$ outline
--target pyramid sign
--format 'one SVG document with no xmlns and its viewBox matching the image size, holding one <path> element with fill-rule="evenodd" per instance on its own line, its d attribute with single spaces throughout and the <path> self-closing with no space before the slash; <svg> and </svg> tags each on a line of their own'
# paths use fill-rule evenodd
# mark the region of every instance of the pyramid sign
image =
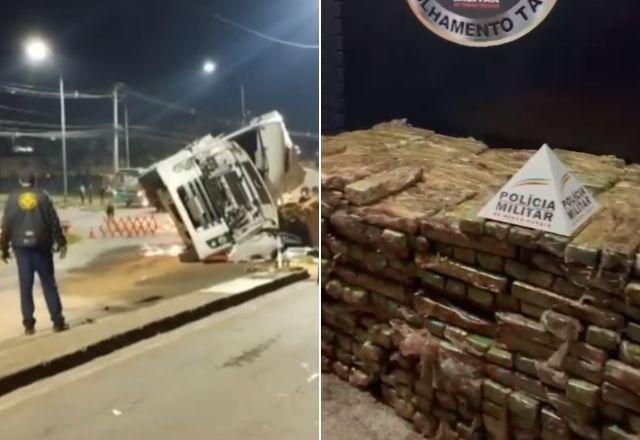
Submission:
<svg viewBox="0 0 640 440">
<path fill-rule="evenodd" d="M 545 144 L 508 182 L 479 213 L 480 217 L 554 233 L 565 236 L 571 236 L 575 231 L 598 211 L 599 205 L 589 192 L 572 174 L 549 147 Z"/>
</svg>

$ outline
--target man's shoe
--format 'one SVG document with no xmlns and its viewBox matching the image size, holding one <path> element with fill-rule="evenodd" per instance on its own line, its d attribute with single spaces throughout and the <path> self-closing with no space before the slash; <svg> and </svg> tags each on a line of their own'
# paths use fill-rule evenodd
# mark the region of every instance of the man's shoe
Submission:
<svg viewBox="0 0 640 440">
<path fill-rule="evenodd" d="M 32 327 L 25 327 L 24 332 L 27 336 L 35 334 L 35 327 L 31 326 Z"/>
<path fill-rule="evenodd" d="M 60 324 L 55 324 L 53 327 L 53 331 L 56 332 L 61 332 L 65 331 L 69 329 L 69 325 L 67 323 L 64 323 Z"/>
</svg>

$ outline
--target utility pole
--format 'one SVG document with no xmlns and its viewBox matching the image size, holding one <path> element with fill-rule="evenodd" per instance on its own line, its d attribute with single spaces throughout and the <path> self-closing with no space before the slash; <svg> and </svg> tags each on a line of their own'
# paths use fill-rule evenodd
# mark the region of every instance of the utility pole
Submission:
<svg viewBox="0 0 640 440">
<path fill-rule="evenodd" d="M 131 168 L 130 155 L 129 132 L 128 112 L 128 108 L 126 103 L 125 101 L 124 108 L 125 130 L 125 137 L 126 159 L 126 164 L 127 168 Z"/>
<path fill-rule="evenodd" d="M 242 120 L 243 126 L 246 122 L 246 118 L 245 101 L 245 90 L 244 85 L 242 82 L 240 85 L 241 99 L 241 104 Z"/>
<path fill-rule="evenodd" d="M 113 126 L 114 130 L 113 147 L 114 173 L 117 173 L 119 170 L 119 135 L 118 131 L 119 127 L 118 116 L 118 92 L 119 84 L 115 84 L 113 92 Z"/>
<path fill-rule="evenodd" d="M 60 74 L 59 84 L 60 96 L 61 124 L 61 131 L 62 153 L 63 177 L 63 187 L 64 201 L 67 202 L 68 198 L 68 185 L 67 162 L 66 139 L 66 116 L 65 107 L 64 86 L 64 82 L 62 74 Z"/>
</svg>

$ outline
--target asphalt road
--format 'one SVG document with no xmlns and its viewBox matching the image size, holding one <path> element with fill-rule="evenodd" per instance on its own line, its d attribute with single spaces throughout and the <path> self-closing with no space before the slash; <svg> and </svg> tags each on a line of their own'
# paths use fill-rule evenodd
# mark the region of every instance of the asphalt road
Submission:
<svg viewBox="0 0 640 440">
<path fill-rule="evenodd" d="M 70 371 L 19 390 L 0 399 L 0 438 L 12 439 L 91 440 L 110 439 L 180 439 L 304 440 L 317 438 L 319 429 L 318 320 L 319 295 L 316 282 L 300 282 L 253 301 L 135 345 Z"/>
<path fill-rule="evenodd" d="M 214 264 L 190 263 L 181 263 L 177 257 L 168 255 L 144 256 L 144 249 L 150 245 L 131 241 L 93 241 L 87 240 L 72 247 L 69 251 L 70 255 L 62 263 L 56 259 L 58 265 L 57 276 L 66 318 L 74 327 L 88 320 L 94 320 L 109 315 L 145 306 L 151 302 L 189 293 L 244 275 L 251 269 L 252 265 L 223 263 Z M 18 280 L 15 261 L 8 265 L 0 264 L 0 342 L 22 336 Z M 36 306 L 37 331 L 51 332 L 51 324 L 38 280 L 33 288 Z"/>
<path fill-rule="evenodd" d="M 148 237 L 88 239 L 88 231 L 101 221 L 102 213 L 71 208 L 60 210 L 61 217 L 71 223 L 75 231 L 85 238 L 78 243 L 71 245 L 66 259 L 55 258 L 56 273 L 66 317 L 73 327 L 84 322 L 146 305 L 150 302 L 188 293 L 243 275 L 251 268 L 250 264 L 220 264 L 181 263 L 176 255 L 182 247 L 182 243 L 176 233 L 168 232 Z M 6 265 L 0 262 L 0 342 L 21 337 L 23 332 L 19 304 L 19 287 L 15 260 Z M 36 306 L 37 331 L 51 332 L 51 325 L 38 279 L 33 287 Z M 123 215 L 143 215 L 150 210 L 131 209 L 123 211 Z M 156 214 L 159 224 L 167 221 L 165 214 Z"/>
</svg>

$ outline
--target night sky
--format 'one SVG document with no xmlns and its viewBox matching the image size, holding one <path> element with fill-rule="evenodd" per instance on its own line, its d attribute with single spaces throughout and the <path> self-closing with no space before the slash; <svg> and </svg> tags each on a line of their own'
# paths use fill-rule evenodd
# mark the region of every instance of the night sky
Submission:
<svg viewBox="0 0 640 440">
<path fill-rule="evenodd" d="M 67 89 L 110 89 L 115 82 L 123 82 L 142 92 L 198 109 L 199 121 L 219 118 L 240 120 L 239 83 L 245 83 L 248 110 L 254 115 L 275 109 L 283 113 L 291 130 L 318 132 L 318 51 L 299 49 L 266 41 L 215 19 L 212 15 L 217 14 L 275 37 L 307 44 L 317 44 L 318 26 L 318 5 L 316 0 L 133 0 L 40 0 L 24 2 L 5 2 L 0 20 L 0 82 L 17 82 L 53 87 L 58 84 L 54 69 L 33 68 L 25 63 L 22 51 L 23 40 L 29 35 L 40 34 L 52 42 L 57 62 L 62 66 Z M 111 112 L 108 102 L 84 104 L 71 102 L 69 106 L 69 123 L 109 123 Z M 171 118 L 185 115 L 166 114 L 159 109 L 142 106 L 132 112 L 133 123 L 171 124 Z M 50 117 L 45 119 L 52 122 L 58 121 L 54 103 L 42 104 L 30 98 L 11 101 L 12 97 L 0 94 L 0 104 L 43 109 Z M 213 76 L 206 77 L 201 69 L 204 58 L 213 58 L 219 67 Z M 25 115 L 0 111 L 1 118 L 25 119 Z"/>
</svg>

